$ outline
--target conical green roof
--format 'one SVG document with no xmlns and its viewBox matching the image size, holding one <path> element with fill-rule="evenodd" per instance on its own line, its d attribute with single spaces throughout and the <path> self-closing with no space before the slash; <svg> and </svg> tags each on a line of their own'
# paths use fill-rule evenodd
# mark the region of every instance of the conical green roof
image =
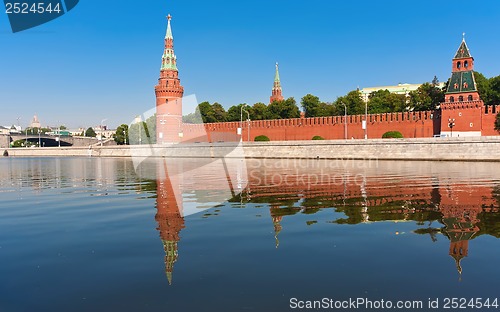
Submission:
<svg viewBox="0 0 500 312">
<path fill-rule="evenodd" d="M 454 59 L 466 58 L 470 58 L 471 56 L 469 49 L 465 41 L 465 39 L 463 39 L 460 46 L 457 51 L 455 56 Z"/>
</svg>

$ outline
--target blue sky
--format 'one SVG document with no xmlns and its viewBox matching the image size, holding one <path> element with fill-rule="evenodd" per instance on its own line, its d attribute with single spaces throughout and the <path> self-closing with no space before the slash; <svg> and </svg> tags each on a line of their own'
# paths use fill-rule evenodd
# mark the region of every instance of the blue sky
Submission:
<svg viewBox="0 0 500 312">
<path fill-rule="evenodd" d="M 0 12 L 0 125 L 12 125 L 21 116 L 20 124 L 26 126 L 36 112 L 44 125 L 63 123 L 71 127 L 98 125 L 105 117 L 110 127 L 129 122 L 137 115 L 155 106 L 154 87 L 158 79 L 166 25 L 165 15 L 172 14 L 172 25 L 180 77 L 186 95 L 195 94 L 199 101 L 216 101 L 227 107 L 240 103 L 268 102 L 272 87 L 275 61 L 279 62 L 284 97 L 294 96 L 298 102 L 302 96 L 310 92 L 325 101 L 332 101 L 356 88 L 430 81 L 436 74 L 441 81 L 448 79 L 451 71 L 451 59 L 459 45 L 464 31 L 477 69 L 488 77 L 500 75 L 500 34 L 497 30 L 500 17 L 500 2 L 496 0 L 476 1 L 346 1 L 316 0 L 304 1 L 282 0 L 227 1 L 163 0 L 134 1 L 130 0 L 81 0 L 77 7 L 62 17 L 36 28 L 16 34 L 11 33 L 6 14 Z"/>
</svg>

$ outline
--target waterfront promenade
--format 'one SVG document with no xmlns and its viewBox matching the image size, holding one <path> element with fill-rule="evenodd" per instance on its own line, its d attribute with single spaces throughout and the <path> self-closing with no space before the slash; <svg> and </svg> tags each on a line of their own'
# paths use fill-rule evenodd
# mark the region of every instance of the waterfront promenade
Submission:
<svg viewBox="0 0 500 312">
<path fill-rule="evenodd" d="M 233 153 L 239 143 L 235 142 L 151 145 L 131 146 L 108 146 L 45 148 L 16 148 L 4 149 L 2 152 L 10 157 L 148 157 L 217 158 L 221 157 L 276 158 L 333 159 L 420 160 L 447 161 L 500 161 L 500 137 L 465 137 L 463 138 L 442 138 L 398 139 L 346 140 L 259 142 L 243 142 L 239 153 Z"/>
</svg>

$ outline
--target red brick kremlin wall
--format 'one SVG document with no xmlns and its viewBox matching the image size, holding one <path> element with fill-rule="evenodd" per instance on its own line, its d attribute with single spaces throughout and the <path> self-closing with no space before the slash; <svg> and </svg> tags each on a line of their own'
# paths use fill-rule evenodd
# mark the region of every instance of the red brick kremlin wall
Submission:
<svg viewBox="0 0 500 312">
<path fill-rule="evenodd" d="M 344 139 L 344 116 L 284 119 L 250 121 L 250 141 L 254 141 L 256 136 L 265 135 L 272 141 L 297 140 L 310 140 L 315 136 L 320 136 L 327 140 Z M 368 138 L 381 138 L 384 133 L 390 131 L 400 131 L 405 138 L 425 138 L 441 134 L 441 117 L 442 111 L 433 111 L 377 114 L 368 115 Z M 224 142 L 239 141 L 240 137 L 237 133 L 240 122 L 224 122 L 220 123 L 209 123 L 201 125 L 183 124 L 183 142 Z M 486 106 L 481 109 L 481 113 L 473 114 L 466 109 L 462 111 L 468 125 L 470 121 L 481 125 L 482 136 L 500 135 L 494 128 L 495 118 L 500 109 L 500 105 L 495 106 Z M 364 133 L 362 126 L 363 115 L 352 115 L 347 117 L 347 139 L 364 139 Z M 244 120 L 242 137 L 244 141 L 248 141 L 248 123 Z M 473 116 L 478 118 L 468 119 Z M 460 130 L 454 127 L 454 131 Z M 450 129 L 443 129 L 444 132 Z M 443 121 L 443 125 L 448 123 Z"/>
<path fill-rule="evenodd" d="M 344 116 L 283 119 L 251 121 L 249 129 L 248 123 L 244 120 L 242 137 L 244 142 L 248 140 L 248 129 L 250 130 L 250 142 L 257 136 L 262 135 L 269 137 L 271 141 L 296 140 L 310 140 L 315 136 L 320 136 L 326 139 L 344 139 Z M 439 112 L 424 111 L 418 112 L 375 114 L 368 115 L 368 138 L 381 138 L 386 131 L 400 131 L 405 138 L 413 138 L 432 137 L 440 132 L 440 119 Z M 183 142 L 199 142 L 240 141 L 236 131 L 241 124 L 238 122 L 225 122 L 221 123 L 209 123 L 202 125 L 183 124 Z M 364 139 L 364 131 L 361 126 L 364 115 L 347 116 L 347 139 Z"/>
</svg>

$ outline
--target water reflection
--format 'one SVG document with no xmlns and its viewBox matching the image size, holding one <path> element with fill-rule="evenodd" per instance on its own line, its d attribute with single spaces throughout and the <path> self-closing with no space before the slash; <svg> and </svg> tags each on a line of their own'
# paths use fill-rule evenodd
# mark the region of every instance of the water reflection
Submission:
<svg viewBox="0 0 500 312">
<path fill-rule="evenodd" d="M 404 162 L 400 163 L 382 162 L 371 163 L 323 161 L 309 161 L 300 163 L 288 161 L 265 161 L 251 160 L 247 162 L 248 170 L 246 188 L 230 193 L 235 195 L 227 201 L 235 207 L 244 207 L 255 204 L 268 206 L 276 249 L 280 246 L 280 234 L 286 232 L 285 219 L 298 215 L 310 215 L 313 219 L 307 221 L 303 231 L 307 231 L 308 226 L 314 227 L 319 222 L 312 217 L 320 211 L 334 211 L 333 218 L 327 222 L 339 226 L 387 222 L 412 222 L 416 225 L 413 233 L 430 236 L 432 242 L 436 242 L 439 234 L 449 239 L 449 254 L 454 260 L 459 275 L 463 274 L 461 261 L 469 255 L 469 242 L 482 235 L 500 236 L 499 192 L 498 169 L 497 164 L 453 164 Z M 199 207 L 209 207 L 212 200 L 200 195 L 220 190 L 218 184 L 208 172 L 197 170 L 195 175 L 189 175 L 187 183 L 185 175 L 169 175 L 167 165 L 163 162 L 157 165 L 157 212 L 156 219 L 166 255 L 165 262 L 168 281 L 172 282 L 173 265 L 178 259 L 178 244 L 181 232 L 186 224 L 181 211 L 186 194 L 195 194 L 188 202 L 195 201 Z M 191 159 L 175 162 L 174 168 L 193 165 Z M 208 213 L 204 217 L 216 215 Z"/>
</svg>

